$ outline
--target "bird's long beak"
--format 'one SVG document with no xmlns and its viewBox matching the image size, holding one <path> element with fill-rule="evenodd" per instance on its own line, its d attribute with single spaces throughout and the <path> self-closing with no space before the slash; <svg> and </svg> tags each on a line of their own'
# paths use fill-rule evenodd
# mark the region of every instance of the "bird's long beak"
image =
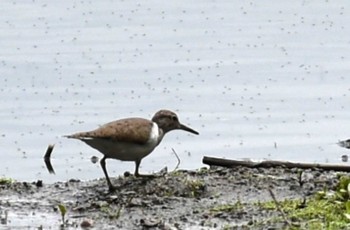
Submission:
<svg viewBox="0 0 350 230">
<path fill-rule="evenodd" d="M 179 129 L 190 132 L 197 135 L 200 134 L 198 132 L 182 124 L 181 123 Z"/>
</svg>

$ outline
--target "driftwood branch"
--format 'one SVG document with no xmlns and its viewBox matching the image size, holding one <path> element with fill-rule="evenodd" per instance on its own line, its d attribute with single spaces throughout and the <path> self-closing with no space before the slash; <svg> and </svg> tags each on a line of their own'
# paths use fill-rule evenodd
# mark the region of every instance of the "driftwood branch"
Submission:
<svg viewBox="0 0 350 230">
<path fill-rule="evenodd" d="M 270 160 L 258 162 L 249 161 L 245 161 L 231 160 L 219 158 L 211 157 L 204 156 L 202 162 L 205 164 L 212 166 L 219 166 L 231 168 L 234 167 L 241 166 L 253 168 L 260 168 L 281 167 L 290 168 L 311 169 L 316 168 L 326 170 L 332 170 L 337 171 L 350 172 L 350 166 L 344 165 L 327 164 L 311 163 L 297 163 L 285 161 L 270 161 Z"/>
</svg>

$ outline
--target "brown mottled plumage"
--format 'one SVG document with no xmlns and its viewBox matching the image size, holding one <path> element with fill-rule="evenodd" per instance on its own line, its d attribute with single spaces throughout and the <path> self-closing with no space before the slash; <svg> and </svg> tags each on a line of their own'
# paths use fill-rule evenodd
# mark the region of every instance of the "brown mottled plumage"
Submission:
<svg viewBox="0 0 350 230">
<path fill-rule="evenodd" d="M 156 146 L 160 143 L 164 135 L 169 131 L 178 129 L 190 132 L 198 135 L 198 132 L 180 123 L 177 116 L 174 112 L 167 110 L 160 110 L 153 116 L 152 120 L 149 120 L 141 118 L 130 118 L 122 119 L 108 123 L 94 130 L 86 132 L 81 132 L 67 136 L 65 137 L 78 139 L 101 152 L 104 156 L 100 162 L 105 175 L 110 190 L 113 190 L 114 188 L 109 178 L 105 165 L 105 159 L 110 158 L 126 161 L 134 161 L 136 165 L 135 170 L 135 176 L 141 176 L 138 171 L 142 159 L 153 151 Z"/>
<path fill-rule="evenodd" d="M 79 139 L 88 138 L 96 138 L 107 139 L 115 141 L 126 142 L 131 142 L 141 144 L 145 144 L 148 140 L 149 135 L 149 131 L 152 127 L 152 123 L 148 120 L 141 118 L 127 118 L 108 123 L 94 130 L 86 132 L 82 132 L 71 135 L 70 138 L 75 138 Z"/>
</svg>

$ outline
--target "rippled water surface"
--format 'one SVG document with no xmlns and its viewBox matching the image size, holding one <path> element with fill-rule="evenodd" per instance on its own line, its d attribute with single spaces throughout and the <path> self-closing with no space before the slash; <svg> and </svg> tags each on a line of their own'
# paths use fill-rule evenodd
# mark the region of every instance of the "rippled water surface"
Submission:
<svg viewBox="0 0 350 230">
<path fill-rule="evenodd" d="M 104 176 L 98 164 L 91 164 L 90 157 L 102 155 L 79 141 L 61 138 L 66 134 L 93 129 L 106 122 L 125 117 L 140 117 L 151 118 L 157 110 L 164 108 L 176 111 L 183 123 L 199 131 L 199 137 L 180 131 L 169 133 L 157 149 L 141 163 L 141 172 L 155 172 L 166 166 L 171 171 L 178 162 L 172 151 L 172 147 L 181 159 L 180 168 L 193 169 L 203 166 L 201 162 L 203 155 L 236 159 L 249 158 L 255 160 L 268 159 L 304 162 L 339 163 L 341 155 L 350 153 L 334 144 L 339 140 L 350 138 L 349 104 L 350 100 L 350 11 L 350 3 L 346 1 L 277 1 L 272 5 L 270 1 L 174 1 L 47 1 L 2 1 L 0 11 L 0 134 L 1 160 L 0 175 L 20 180 L 34 180 L 43 179 L 46 183 L 73 178 L 85 180 Z M 111 177 L 134 170 L 134 164 L 108 159 L 107 164 Z M 48 144 L 56 144 L 51 157 L 56 174 L 51 176 L 45 168 L 43 157 Z"/>
</svg>

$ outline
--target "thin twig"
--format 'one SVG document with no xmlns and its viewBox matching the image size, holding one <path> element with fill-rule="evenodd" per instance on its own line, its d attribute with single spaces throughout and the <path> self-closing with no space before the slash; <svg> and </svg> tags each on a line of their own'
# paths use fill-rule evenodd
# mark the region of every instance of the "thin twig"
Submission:
<svg viewBox="0 0 350 230">
<path fill-rule="evenodd" d="M 174 170 L 172 171 L 176 171 L 178 168 L 181 162 L 181 161 L 174 149 L 172 147 L 172 151 L 176 157 L 178 161 L 178 162 Z"/>
<path fill-rule="evenodd" d="M 292 226 L 291 222 L 290 222 L 281 208 L 279 203 L 276 198 L 272 190 L 270 189 L 272 188 L 268 188 L 268 190 L 276 206 L 277 210 L 281 213 L 282 217 L 283 218 L 287 225 L 291 227 Z"/>
</svg>

